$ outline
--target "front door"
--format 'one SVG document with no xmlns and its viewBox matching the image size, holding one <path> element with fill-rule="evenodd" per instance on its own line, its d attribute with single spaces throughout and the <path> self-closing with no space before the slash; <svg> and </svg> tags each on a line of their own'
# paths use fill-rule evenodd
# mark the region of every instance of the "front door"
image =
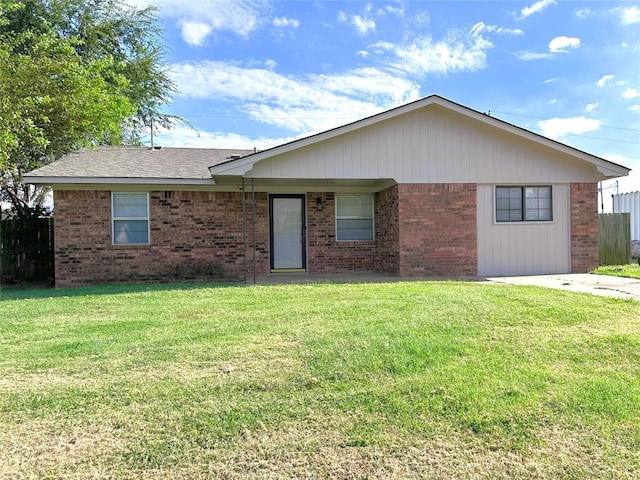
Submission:
<svg viewBox="0 0 640 480">
<path fill-rule="evenodd" d="M 270 223 L 271 269 L 304 269 L 306 261 L 305 254 L 305 246 L 304 227 L 305 223 L 304 212 L 305 195 L 270 195 Z"/>
</svg>

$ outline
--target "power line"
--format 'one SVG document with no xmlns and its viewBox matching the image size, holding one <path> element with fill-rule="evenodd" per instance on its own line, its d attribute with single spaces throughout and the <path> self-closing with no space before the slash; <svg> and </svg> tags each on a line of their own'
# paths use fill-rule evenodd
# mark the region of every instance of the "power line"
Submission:
<svg viewBox="0 0 640 480">
<path fill-rule="evenodd" d="M 505 112 L 501 111 L 491 110 L 495 113 L 498 113 L 508 115 L 524 117 L 539 120 L 548 120 L 548 119 L 541 117 L 516 113 Z M 638 132 L 640 133 L 640 129 L 629 128 L 613 126 L 609 125 L 604 125 L 600 124 L 598 128 L 606 128 L 620 130 Z"/>
</svg>

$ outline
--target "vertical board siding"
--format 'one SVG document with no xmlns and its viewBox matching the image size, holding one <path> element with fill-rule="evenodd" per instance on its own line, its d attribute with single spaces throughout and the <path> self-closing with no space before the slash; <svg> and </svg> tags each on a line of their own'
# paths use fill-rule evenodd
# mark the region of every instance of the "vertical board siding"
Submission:
<svg viewBox="0 0 640 480">
<path fill-rule="evenodd" d="M 567 185 L 555 184 L 553 188 L 553 209 L 554 221 L 550 223 L 531 223 L 525 222 L 506 224 L 494 223 L 494 189 L 492 185 L 478 185 L 477 191 L 478 257 L 478 274 L 482 276 L 496 276 L 570 273 L 569 189 Z"/>
<path fill-rule="evenodd" d="M 593 166 L 536 143 L 515 137 L 496 128 L 481 124 L 450 112 L 435 108 L 410 113 L 292 151 L 256 164 L 250 175 L 256 178 L 342 178 L 393 179 L 400 183 L 454 183 L 547 182 L 551 183 L 592 182 L 597 180 L 598 174 Z"/>
</svg>

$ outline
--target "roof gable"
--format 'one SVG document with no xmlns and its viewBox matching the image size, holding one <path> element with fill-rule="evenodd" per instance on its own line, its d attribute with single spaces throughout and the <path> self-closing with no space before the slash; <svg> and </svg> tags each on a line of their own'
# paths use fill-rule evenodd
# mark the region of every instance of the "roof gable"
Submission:
<svg viewBox="0 0 640 480">
<path fill-rule="evenodd" d="M 436 95 L 433 95 L 422 99 L 343 126 L 246 156 L 239 159 L 230 160 L 213 166 L 209 169 L 213 177 L 220 176 L 241 176 L 246 175 L 259 163 L 269 159 L 274 159 L 292 152 L 297 152 L 308 147 L 320 144 L 339 137 L 424 109 L 440 108 L 473 122 L 493 128 L 516 139 L 522 140 L 534 145 L 539 145 L 547 148 L 555 152 L 559 155 L 571 157 L 576 160 L 584 162 L 596 169 L 602 179 L 627 175 L 630 169 L 516 126 L 509 123 L 484 114 Z"/>
</svg>

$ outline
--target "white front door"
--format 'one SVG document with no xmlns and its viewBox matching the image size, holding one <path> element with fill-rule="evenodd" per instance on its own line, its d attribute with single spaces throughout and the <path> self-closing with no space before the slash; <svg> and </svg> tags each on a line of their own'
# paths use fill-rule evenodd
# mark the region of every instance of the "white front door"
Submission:
<svg viewBox="0 0 640 480">
<path fill-rule="evenodd" d="M 272 195 L 270 199 L 271 269 L 305 269 L 304 218 L 304 195 Z"/>
</svg>

